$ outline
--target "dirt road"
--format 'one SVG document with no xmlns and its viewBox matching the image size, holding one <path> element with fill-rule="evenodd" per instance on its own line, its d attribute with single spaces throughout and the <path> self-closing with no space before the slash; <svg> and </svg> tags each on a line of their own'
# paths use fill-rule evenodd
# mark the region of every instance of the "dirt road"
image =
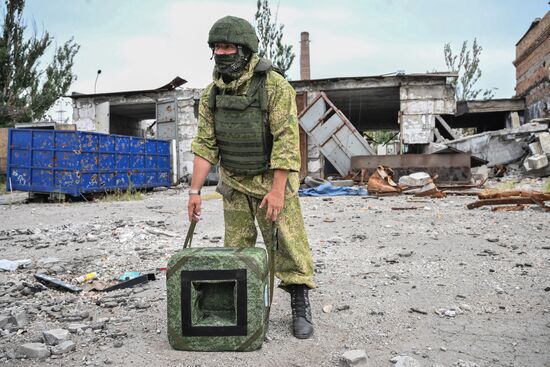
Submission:
<svg viewBox="0 0 550 367">
<path fill-rule="evenodd" d="M 100 280 L 114 279 L 126 271 L 153 271 L 164 266 L 167 259 L 181 247 L 187 226 L 185 218 L 186 191 L 171 189 L 147 194 L 143 200 L 124 202 L 100 202 L 9 204 L 25 195 L 0 195 L 0 259 L 31 259 L 31 264 L 14 272 L 0 272 L 0 315 L 26 317 L 19 326 L 7 323 L 10 319 L 0 317 L 0 362 L 16 366 L 252 366 L 333 366 L 341 364 L 343 352 L 358 349 L 366 351 L 370 366 L 550 366 L 550 214 L 533 208 L 518 212 L 493 212 L 486 208 L 468 210 L 465 206 L 473 198 L 457 197 L 411 201 L 405 196 L 379 199 L 354 197 L 302 198 L 303 211 L 316 266 L 317 289 L 311 292 L 315 331 L 313 339 L 297 341 L 290 333 L 290 302 L 287 294 L 278 290 L 275 295 L 267 341 L 260 351 L 245 353 L 195 353 L 174 351 L 169 346 L 166 335 L 166 301 L 164 272 L 156 271 L 157 280 L 133 289 L 104 294 L 87 291 L 77 295 L 37 287 L 32 275 L 41 270 L 68 280 L 91 271 L 99 272 Z M 223 241 L 222 204 L 209 187 L 204 204 L 203 219 L 197 227 L 194 246 L 221 246 Z M 71 331 L 68 337 L 75 344 L 67 351 L 41 359 L 13 359 L 22 344 L 42 341 L 43 331 L 60 328 Z M 418 207 L 412 210 L 391 210 L 404 207 Z"/>
</svg>

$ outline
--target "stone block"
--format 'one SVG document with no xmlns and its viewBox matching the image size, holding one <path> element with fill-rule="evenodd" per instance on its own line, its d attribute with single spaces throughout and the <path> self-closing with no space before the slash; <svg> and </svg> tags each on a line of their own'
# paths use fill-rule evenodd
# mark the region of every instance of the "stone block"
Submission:
<svg viewBox="0 0 550 367">
<path fill-rule="evenodd" d="M 65 329 L 51 329 L 53 330 L 44 331 L 43 333 L 44 341 L 49 345 L 56 345 L 68 339 L 69 335 L 69 331 Z"/>
<path fill-rule="evenodd" d="M 527 160 L 530 169 L 535 170 L 543 168 L 547 166 L 548 166 L 548 157 L 544 154 L 538 154 L 530 157 Z"/>
<path fill-rule="evenodd" d="M 27 325 L 29 323 L 27 314 L 24 310 L 13 315 L 10 319 L 9 323 L 17 327 L 18 328 L 22 328 Z"/>
<path fill-rule="evenodd" d="M 366 352 L 363 350 L 352 350 L 345 352 L 342 356 L 342 361 L 344 362 L 344 366 L 349 367 L 364 366 L 368 366 L 368 361 Z"/>
<path fill-rule="evenodd" d="M 16 350 L 16 356 L 19 358 L 30 358 L 32 359 L 49 357 L 51 353 L 49 349 L 45 344 L 41 343 L 27 343 L 19 346 Z"/>
<path fill-rule="evenodd" d="M 396 356 L 390 360 L 393 364 L 394 362 L 394 367 L 421 367 L 421 365 L 419 361 L 411 357 L 407 356 Z"/>
<path fill-rule="evenodd" d="M 542 153 L 542 151 L 541 144 L 537 141 L 534 142 L 529 144 L 529 149 L 532 155 L 537 155 Z"/>
<path fill-rule="evenodd" d="M 76 349 L 76 345 L 73 341 L 69 340 L 65 340 L 58 345 L 54 346 L 51 351 L 52 354 L 57 355 L 64 354 L 68 352 L 72 351 Z"/>
<path fill-rule="evenodd" d="M 10 321 L 11 317 L 9 316 L 0 316 L 0 329 L 4 328 Z"/>
<path fill-rule="evenodd" d="M 550 155 L 550 133 L 548 132 L 543 132 L 538 135 L 539 143 L 541 147 L 542 152 L 548 155 Z"/>
</svg>

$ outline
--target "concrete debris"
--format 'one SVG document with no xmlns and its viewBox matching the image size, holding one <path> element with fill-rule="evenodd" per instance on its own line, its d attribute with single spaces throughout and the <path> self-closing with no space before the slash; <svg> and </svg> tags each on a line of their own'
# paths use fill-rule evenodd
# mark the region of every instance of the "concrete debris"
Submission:
<svg viewBox="0 0 550 367">
<path fill-rule="evenodd" d="M 11 325 L 15 328 L 19 329 L 23 328 L 29 324 L 28 317 L 27 313 L 24 311 L 20 311 L 11 316 L 8 321 L 7 324 Z"/>
<path fill-rule="evenodd" d="M 527 146 L 529 146 L 529 150 L 532 155 L 542 154 L 542 150 L 540 142 L 536 141 L 536 142 L 531 143 Z"/>
<path fill-rule="evenodd" d="M 435 309 L 435 313 L 439 315 L 441 317 L 446 317 L 453 318 L 464 313 L 464 311 L 459 307 L 452 307 L 447 309 L 443 308 L 436 310 Z"/>
<path fill-rule="evenodd" d="M 490 168 L 499 165 L 506 165 L 516 161 L 522 160 L 525 156 L 527 151 L 532 155 L 524 161 L 524 168 L 528 171 L 534 171 L 542 169 L 548 166 L 548 161 L 542 157 L 550 154 L 550 134 L 548 130 L 548 122 L 532 122 L 516 127 L 494 131 L 490 131 L 464 137 L 450 141 L 441 142 L 437 144 L 432 143 L 425 153 L 431 153 L 449 147 L 463 152 L 470 153 L 475 157 L 487 161 Z"/>
<path fill-rule="evenodd" d="M 51 330 L 45 331 L 43 333 L 44 342 L 48 345 L 56 345 L 68 339 L 69 335 L 69 331 L 65 329 L 55 329 Z"/>
<path fill-rule="evenodd" d="M 422 172 L 418 172 L 405 176 L 401 176 L 399 179 L 398 184 L 400 185 L 412 187 L 419 187 L 424 186 L 429 183 L 433 181 L 431 177 L 428 173 Z"/>
<path fill-rule="evenodd" d="M 2 329 L 6 327 L 8 325 L 11 318 L 11 316 L 1 316 L 0 314 L 0 329 Z"/>
<path fill-rule="evenodd" d="M 480 367 L 480 365 L 476 363 L 468 361 L 460 360 L 460 359 L 452 366 L 461 367 Z"/>
<path fill-rule="evenodd" d="M 59 355 L 67 353 L 76 349 L 76 345 L 73 341 L 69 340 L 64 340 L 57 345 L 52 348 L 51 349 L 51 353 L 54 355 Z"/>
<path fill-rule="evenodd" d="M 342 359 L 344 363 L 344 366 L 349 367 L 358 367 L 362 366 L 367 367 L 368 365 L 368 359 L 366 351 L 357 349 L 359 350 L 351 350 L 346 352 L 342 355 Z"/>
<path fill-rule="evenodd" d="M 20 345 L 16 350 L 15 353 L 16 358 L 27 358 L 34 359 L 50 357 L 51 353 L 49 349 L 45 344 L 41 343 L 28 343 Z"/>
<path fill-rule="evenodd" d="M 90 326 L 86 324 L 78 323 L 73 323 L 68 325 L 67 330 L 71 333 L 77 333 L 79 332 L 87 329 L 91 327 Z"/>
<path fill-rule="evenodd" d="M 548 166 L 548 158 L 546 154 L 536 154 L 527 158 L 527 159 L 529 170 L 536 170 L 541 169 L 547 166 Z"/>
<path fill-rule="evenodd" d="M 538 141 L 541 148 L 541 152 L 539 153 L 543 153 L 545 154 L 550 155 L 550 132 L 545 132 L 538 134 L 537 139 L 538 137 Z"/>
<path fill-rule="evenodd" d="M 327 332 L 330 338 L 317 338 L 303 348 L 291 348 L 276 361 L 282 365 L 354 365 L 358 360 L 346 351 L 356 350 L 370 366 L 406 365 L 472 367 L 476 363 L 456 362 L 459 357 L 482 356 L 478 362 L 487 365 L 539 365 L 545 361 L 540 336 L 550 329 L 546 304 L 550 290 L 550 284 L 545 261 L 550 254 L 547 213 L 542 213 L 536 203 L 528 204 L 524 212 L 496 213 L 482 209 L 469 211 L 463 206 L 475 200 L 468 197 L 448 196 L 446 200 L 413 197 L 404 190 L 400 196 L 372 198 L 300 198 L 311 248 L 315 258 L 315 280 L 320 287 L 310 293 L 313 316 L 320 333 Z M 186 197 L 182 190 L 181 201 L 163 191 L 144 201 L 127 203 L 79 202 L 56 206 L 56 216 L 49 218 L 52 207 L 38 204 L 0 206 L 6 214 L 0 224 L 0 237 L 4 258 L 12 260 L 27 257 L 33 261 L 31 267 L 0 273 L 0 365 L 33 363 L 9 360 L 15 358 L 51 358 L 38 364 L 95 366 L 104 364 L 123 365 L 131 363 L 158 365 L 158 356 L 146 351 L 166 348 L 166 303 L 164 274 L 167 259 L 182 248 L 181 235 L 170 237 L 147 230 L 153 228 L 172 233 L 181 233 L 181 203 Z M 119 276 L 127 270 L 138 270 L 145 274 L 154 272 L 159 280 L 109 292 L 86 291 L 71 293 L 43 287 L 32 277 L 40 269 L 59 280 L 70 283 L 80 275 L 96 271 L 106 286 L 118 283 Z M 477 188 L 476 200 L 516 198 L 544 200 L 548 179 L 525 179 L 489 179 L 484 192 Z M 223 216 L 218 215 L 221 200 L 204 202 L 205 222 L 197 227 L 195 237 L 197 248 L 223 244 Z M 290 337 L 288 295 L 278 289 L 275 295 L 267 347 L 276 351 Z M 265 365 L 274 361 L 272 356 L 262 354 L 244 355 L 237 360 L 219 355 L 196 353 L 193 365 Z M 169 366 L 181 363 L 181 353 L 164 353 L 161 362 Z M 50 347 L 42 338 L 43 331 L 62 330 Z M 508 330 L 522 330 L 522 340 L 507 340 Z M 377 351 L 366 350 L 372 341 L 382 347 Z M 477 325 L 466 333 L 459 332 L 464 325 Z M 151 210 L 147 206 L 162 206 L 162 213 Z M 439 327 L 452 333 L 433 333 Z M 445 187 L 435 179 L 434 184 L 442 191 Z M 536 320 L 525 330 L 525 320 Z M 486 338 L 486 330 L 491 330 L 494 337 Z M 521 347 L 523 354 L 509 353 Z M 0 201 L 9 200 L 8 195 L 0 195 Z M 36 248 L 48 243 L 46 250 Z M 58 265 L 58 273 L 51 272 Z"/>
<path fill-rule="evenodd" d="M 7 271 L 12 271 L 12 272 L 17 270 L 20 268 L 24 268 L 29 266 L 32 262 L 32 260 L 28 259 L 19 260 L 13 261 L 5 259 L 1 259 L 0 262 L 0 270 Z"/>
<path fill-rule="evenodd" d="M 320 185 L 328 183 L 328 181 L 320 178 L 315 178 L 308 176 L 304 179 L 305 186 L 306 185 L 311 188 L 314 188 L 320 186 Z"/>
<path fill-rule="evenodd" d="M 325 305 L 324 307 L 323 305 L 323 309 L 322 307 L 324 313 L 330 313 L 332 312 L 334 307 L 332 306 L 334 305 Z"/>
<path fill-rule="evenodd" d="M 420 367 L 422 366 L 419 361 L 409 356 L 396 356 L 389 360 L 395 365 L 392 367 Z"/>
</svg>

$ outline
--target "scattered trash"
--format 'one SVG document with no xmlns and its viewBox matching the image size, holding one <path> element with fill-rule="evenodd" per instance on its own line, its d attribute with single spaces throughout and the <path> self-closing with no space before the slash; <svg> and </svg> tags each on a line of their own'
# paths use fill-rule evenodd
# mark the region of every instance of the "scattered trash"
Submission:
<svg viewBox="0 0 550 367">
<path fill-rule="evenodd" d="M 438 198 L 442 198 L 447 197 L 445 193 L 440 191 L 433 182 L 430 182 L 421 188 L 419 192 L 415 193 L 416 198 L 417 197 L 423 197 Z"/>
<path fill-rule="evenodd" d="M 321 185 L 314 188 L 300 189 L 298 194 L 301 196 L 313 196 L 317 197 L 322 196 L 365 196 L 370 195 L 368 191 L 362 188 L 346 187 L 338 187 L 334 186 L 329 183 L 326 183 Z"/>
<path fill-rule="evenodd" d="M 32 260 L 28 259 L 19 260 L 13 261 L 5 259 L 1 259 L 0 262 L 0 270 L 7 271 L 15 271 L 20 268 L 24 268 L 28 266 L 32 263 Z"/>
<path fill-rule="evenodd" d="M 509 196 L 511 197 L 501 196 L 496 198 L 482 199 L 472 203 L 466 205 L 468 209 L 473 209 L 488 205 L 490 206 L 512 204 L 518 205 L 527 204 L 531 204 L 540 206 L 543 210 L 548 211 L 550 210 L 550 207 L 546 206 L 543 202 L 550 199 L 539 200 L 536 196 L 532 196 Z"/>
<path fill-rule="evenodd" d="M 401 187 L 396 184 L 393 180 L 393 171 L 391 168 L 384 166 L 379 166 L 373 174 L 369 177 L 367 185 L 367 189 L 370 193 L 379 194 L 397 194 L 402 191 Z"/>
<path fill-rule="evenodd" d="M 80 276 L 75 279 L 76 282 L 81 284 L 86 283 L 98 278 L 98 276 L 96 272 L 90 272 L 90 273 L 83 275 Z"/>
<path fill-rule="evenodd" d="M 309 176 L 307 176 L 306 178 L 305 176 L 304 182 L 308 187 L 313 188 L 314 188 L 330 182 L 320 178 L 313 178 Z"/>
<path fill-rule="evenodd" d="M 132 272 L 126 272 L 122 274 L 119 278 L 119 282 L 120 280 L 121 282 L 130 280 L 140 276 L 143 273 L 134 271 Z"/>
<path fill-rule="evenodd" d="M 156 280 L 155 274 L 153 273 L 147 273 L 149 274 L 144 274 L 134 278 L 111 286 L 102 290 L 105 292 L 108 292 L 120 289 L 130 288 L 137 285 L 147 283 L 147 282 Z"/>
<path fill-rule="evenodd" d="M 410 312 L 414 313 L 418 313 L 426 315 L 428 314 L 428 312 L 420 309 L 418 308 L 411 307 L 410 310 Z"/>
<path fill-rule="evenodd" d="M 39 274 L 34 275 L 35 279 L 36 279 L 41 283 L 50 288 L 77 293 L 82 291 L 82 289 L 74 285 L 65 282 L 59 279 L 49 276 L 45 274 Z"/>
</svg>

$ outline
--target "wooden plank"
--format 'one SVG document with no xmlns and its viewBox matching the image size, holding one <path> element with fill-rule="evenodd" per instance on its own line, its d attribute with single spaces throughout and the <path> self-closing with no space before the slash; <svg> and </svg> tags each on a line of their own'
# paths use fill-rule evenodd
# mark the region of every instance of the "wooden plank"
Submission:
<svg viewBox="0 0 550 367">
<path fill-rule="evenodd" d="M 300 151 L 301 161 L 300 172 L 299 174 L 301 182 L 307 175 L 308 171 L 308 139 L 307 134 L 301 126 L 299 126 Z M 305 92 L 296 94 L 296 102 L 298 114 L 304 110 L 307 104 L 307 92 Z"/>
<path fill-rule="evenodd" d="M 7 163 L 8 143 L 8 128 L 0 128 L 0 174 L 5 174 L 6 172 Z"/>
</svg>

